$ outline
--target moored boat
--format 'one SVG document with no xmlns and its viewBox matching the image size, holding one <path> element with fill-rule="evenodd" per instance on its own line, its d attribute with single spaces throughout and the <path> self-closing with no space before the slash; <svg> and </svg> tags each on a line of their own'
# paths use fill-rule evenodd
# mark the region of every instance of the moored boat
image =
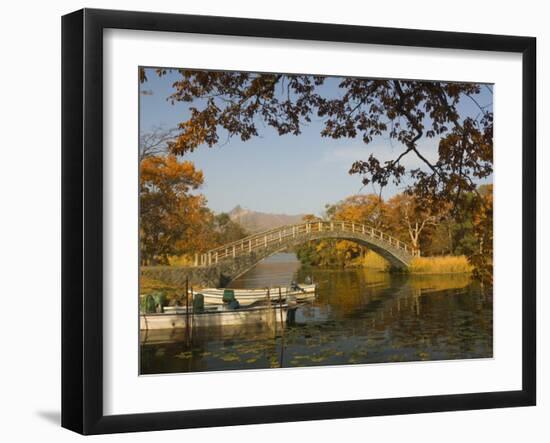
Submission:
<svg viewBox="0 0 550 443">
<path fill-rule="evenodd" d="M 197 328 L 223 326 L 230 326 L 248 324 L 256 324 L 285 323 L 289 309 L 287 304 L 278 305 L 246 307 L 237 309 L 228 309 L 224 306 L 212 307 L 206 308 L 200 312 L 194 312 L 190 306 L 189 313 L 185 307 L 165 307 L 163 313 L 140 314 L 140 330 L 147 330 L 174 329 Z"/>
<path fill-rule="evenodd" d="M 272 300 L 278 300 L 279 296 L 279 288 L 266 288 L 262 289 L 232 289 L 235 297 L 242 306 L 249 306 L 256 302 L 268 300 L 268 296 Z M 298 285 L 293 288 L 280 288 L 280 292 L 282 300 L 293 297 L 299 302 L 314 299 L 316 296 L 316 284 L 305 284 L 303 285 Z M 223 295 L 226 289 L 220 288 L 206 288 L 199 291 L 204 297 L 204 303 L 208 305 L 219 305 L 223 303 Z"/>
</svg>

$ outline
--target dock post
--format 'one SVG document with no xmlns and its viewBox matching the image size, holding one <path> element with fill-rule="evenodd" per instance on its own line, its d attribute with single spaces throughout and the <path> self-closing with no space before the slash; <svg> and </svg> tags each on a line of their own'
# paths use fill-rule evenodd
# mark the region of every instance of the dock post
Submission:
<svg viewBox="0 0 550 443">
<path fill-rule="evenodd" d="M 194 307 L 193 309 L 194 303 L 194 293 L 192 285 L 191 287 L 191 305 L 192 309 L 191 314 L 191 319 L 190 326 L 191 326 L 190 330 L 191 342 L 193 342 L 194 321 Z"/>
<path fill-rule="evenodd" d="M 185 286 L 185 304 L 186 308 L 185 319 L 185 334 L 187 346 L 189 343 L 189 297 L 188 289 L 189 291 L 188 277 L 186 277 Z"/>
<path fill-rule="evenodd" d="M 283 367 L 284 357 L 285 334 L 285 331 L 283 317 L 283 309 L 282 298 L 281 289 L 280 285 L 278 289 L 279 291 L 279 308 L 280 312 L 281 330 L 281 348 L 280 361 L 280 365 L 281 369 Z M 287 294 L 287 304 L 288 302 L 288 292 Z"/>
</svg>

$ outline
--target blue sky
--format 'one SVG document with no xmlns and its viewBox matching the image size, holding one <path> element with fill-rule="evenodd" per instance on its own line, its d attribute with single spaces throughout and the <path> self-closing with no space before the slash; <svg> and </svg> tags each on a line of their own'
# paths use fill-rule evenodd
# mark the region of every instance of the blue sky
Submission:
<svg viewBox="0 0 550 443">
<path fill-rule="evenodd" d="M 373 192 L 372 186 L 363 187 L 360 175 L 349 175 L 348 171 L 354 160 L 367 159 L 371 152 L 381 160 L 389 160 L 404 149 L 396 140 L 390 141 L 388 137 L 378 137 L 366 146 L 360 138 L 335 140 L 319 136 L 323 122 L 317 118 L 307 125 L 303 127 L 301 136 L 288 135 L 279 136 L 273 128 L 258 126 L 260 136 L 243 143 L 236 136 L 227 142 L 220 137 L 220 145 L 209 148 L 205 145 L 190 153 L 185 154 L 182 159 L 193 161 L 204 173 L 205 183 L 199 191 L 208 198 L 208 206 L 216 212 L 228 212 L 237 205 L 261 212 L 294 214 L 305 213 L 322 214 L 326 203 L 334 203 L 352 194 Z M 140 96 L 140 129 L 143 134 L 156 127 L 171 128 L 188 117 L 190 103 L 177 103 L 173 105 L 165 99 L 173 92 L 172 84 L 178 78 L 178 74 L 169 74 L 160 78 L 149 70 L 148 81 L 140 85 L 140 91 L 148 91 Z M 437 159 L 437 139 L 424 139 L 419 145 L 421 152 L 430 160 Z M 471 114 L 476 115 L 480 110 L 472 103 L 464 101 L 460 109 L 462 115 Z M 336 86 L 339 78 L 329 80 L 324 88 L 329 95 L 340 95 Z M 423 166 L 417 158 L 409 155 L 401 163 L 407 168 Z M 482 106 L 492 102 L 492 96 L 483 88 L 477 100 Z M 390 197 L 401 190 L 389 184 L 383 191 L 384 198 Z"/>
</svg>

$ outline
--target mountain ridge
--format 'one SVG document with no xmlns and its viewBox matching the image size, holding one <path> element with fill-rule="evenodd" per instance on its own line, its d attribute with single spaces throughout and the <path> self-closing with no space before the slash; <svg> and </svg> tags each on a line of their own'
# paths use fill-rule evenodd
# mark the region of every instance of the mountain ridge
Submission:
<svg viewBox="0 0 550 443">
<path fill-rule="evenodd" d="M 232 221 L 237 222 L 251 234 L 271 229 L 290 224 L 295 224 L 301 222 L 306 214 L 285 214 L 269 213 L 251 210 L 238 205 L 228 213 Z"/>
</svg>

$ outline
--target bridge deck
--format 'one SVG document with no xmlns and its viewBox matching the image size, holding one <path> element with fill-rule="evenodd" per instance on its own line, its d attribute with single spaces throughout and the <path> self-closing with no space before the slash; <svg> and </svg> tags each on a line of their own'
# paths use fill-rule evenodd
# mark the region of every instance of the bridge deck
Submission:
<svg viewBox="0 0 550 443">
<path fill-rule="evenodd" d="M 392 250 L 396 250 L 401 254 L 411 258 L 420 255 L 420 251 L 415 249 L 410 245 L 399 240 L 378 229 L 366 225 L 343 221 L 316 221 L 314 222 L 305 222 L 300 224 L 284 226 L 249 236 L 242 239 L 211 250 L 196 256 L 195 261 L 195 266 L 208 266 L 217 263 L 222 260 L 240 257 L 261 249 L 272 248 L 278 244 L 283 246 L 296 238 L 323 233 L 337 233 L 360 235 L 382 244 Z"/>
</svg>

